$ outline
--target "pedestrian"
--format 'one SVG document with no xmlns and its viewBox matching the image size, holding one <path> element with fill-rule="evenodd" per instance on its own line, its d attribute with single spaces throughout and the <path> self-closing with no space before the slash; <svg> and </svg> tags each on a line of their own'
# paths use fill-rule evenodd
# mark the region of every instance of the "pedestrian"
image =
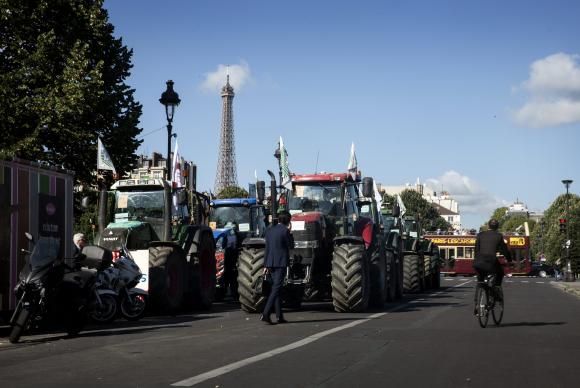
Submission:
<svg viewBox="0 0 580 388">
<path fill-rule="evenodd" d="M 272 280 L 272 288 L 260 319 L 262 321 L 269 324 L 273 324 L 270 315 L 274 308 L 276 317 L 279 324 L 288 322 L 284 318 L 282 311 L 280 293 L 283 282 L 289 262 L 290 251 L 294 246 L 294 241 L 291 232 L 291 214 L 287 211 L 282 211 L 278 213 L 278 224 L 268 228 L 265 235 L 265 266 L 264 273 L 270 273 Z"/>
<path fill-rule="evenodd" d="M 79 255 L 82 251 L 87 242 L 85 235 L 82 233 L 77 233 L 73 236 L 73 240 L 75 247 L 74 246 L 73 256 L 75 257 Z"/>
</svg>

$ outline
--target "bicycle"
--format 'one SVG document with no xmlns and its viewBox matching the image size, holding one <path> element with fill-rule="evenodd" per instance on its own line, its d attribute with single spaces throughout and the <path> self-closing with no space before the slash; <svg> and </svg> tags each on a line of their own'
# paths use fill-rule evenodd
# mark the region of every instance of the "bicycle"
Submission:
<svg viewBox="0 0 580 388">
<path fill-rule="evenodd" d="M 504 304 L 503 291 L 501 287 L 495 285 L 495 274 L 490 274 L 485 277 L 484 281 L 478 281 L 476 286 L 475 309 L 479 324 L 482 328 L 486 327 L 489 319 L 490 311 L 494 322 L 498 326 L 499 326 L 503 317 L 504 309 Z"/>
</svg>

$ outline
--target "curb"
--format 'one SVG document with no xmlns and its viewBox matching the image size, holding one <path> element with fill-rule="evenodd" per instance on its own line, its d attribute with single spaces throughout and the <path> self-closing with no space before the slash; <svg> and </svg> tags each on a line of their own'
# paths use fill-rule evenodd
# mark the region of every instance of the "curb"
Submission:
<svg viewBox="0 0 580 388">
<path fill-rule="evenodd" d="M 555 287 L 559 288 L 565 292 L 572 294 L 578 297 L 580 297 L 580 286 L 570 286 L 569 284 L 562 282 L 554 282 L 552 283 Z"/>
</svg>

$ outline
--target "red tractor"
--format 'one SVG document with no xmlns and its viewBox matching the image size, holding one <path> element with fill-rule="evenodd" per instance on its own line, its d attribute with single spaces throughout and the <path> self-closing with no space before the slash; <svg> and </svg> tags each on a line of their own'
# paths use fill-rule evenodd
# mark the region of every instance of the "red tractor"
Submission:
<svg viewBox="0 0 580 388">
<path fill-rule="evenodd" d="M 278 203 L 292 214 L 292 231 L 295 242 L 282 294 L 285 305 L 299 307 L 303 298 L 309 300 L 331 296 L 335 310 L 341 312 L 358 312 L 367 310 L 371 296 L 371 258 L 378 252 L 384 255 L 384 249 L 381 249 L 382 239 L 376 239 L 375 226 L 370 218 L 360 217 L 359 202 L 360 197 L 371 197 L 373 192 L 372 178 L 365 178 L 361 194 L 359 190 L 361 179 L 359 175 L 353 176 L 347 173 L 322 173 L 309 175 L 291 175 L 292 188 L 282 193 Z M 239 259 L 238 276 L 239 292 L 242 309 L 249 312 L 260 312 L 265 299 L 255 292 L 255 284 L 262 273 L 264 260 L 264 239 L 248 239 L 245 244 Z M 273 177 L 273 189 L 276 182 Z"/>
</svg>

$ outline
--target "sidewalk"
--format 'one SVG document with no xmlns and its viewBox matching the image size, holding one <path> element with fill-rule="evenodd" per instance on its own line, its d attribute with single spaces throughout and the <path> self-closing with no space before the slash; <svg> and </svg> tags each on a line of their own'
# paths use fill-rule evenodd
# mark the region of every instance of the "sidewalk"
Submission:
<svg viewBox="0 0 580 388">
<path fill-rule="evenodd" d="M 551 284 L 561 289 L 566 292 L 576 295 L 578 297 L 580 297 L 580 280 L 576 280 L 575 282 L 555 281 L 552 281 Z"/>
</svg>

